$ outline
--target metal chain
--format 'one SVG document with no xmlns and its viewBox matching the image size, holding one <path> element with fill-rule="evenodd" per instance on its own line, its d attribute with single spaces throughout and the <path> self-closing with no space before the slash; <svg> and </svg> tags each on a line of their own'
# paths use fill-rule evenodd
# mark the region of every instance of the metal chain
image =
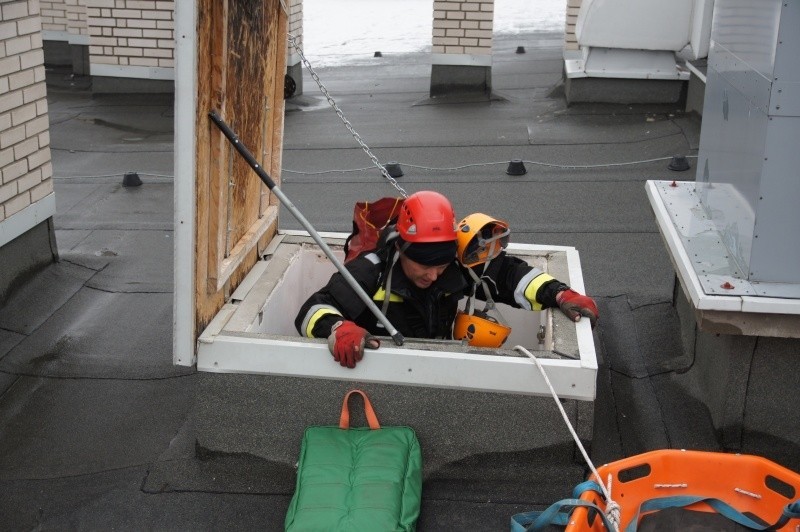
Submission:
<svg viewBox="0 0 800 532">
<path fill-rule="evenodd" d="M 355 130 L 351 124 L 321 81 L 292 34 L 287 34 L 289 43 L 298 53 L 302 62 L 318 86 L 320 90 L 353 137 L 372 161 L 375 166 L 381 171 L 381 173 L 389 182 L 404 198 L 408 198 L 408 194 L 388 172 L 373 153 L 369 147 Z"/>
</svg>

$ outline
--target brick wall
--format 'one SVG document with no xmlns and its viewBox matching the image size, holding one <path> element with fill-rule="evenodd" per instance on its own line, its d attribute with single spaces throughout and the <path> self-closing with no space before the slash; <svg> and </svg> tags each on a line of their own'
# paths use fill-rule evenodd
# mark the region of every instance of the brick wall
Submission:
<svg viewBox="0 0 800 532">
<path fill-rule="evenodd" d="M 89 51 L 92 75 L 160 79 L 174 79 L 174 14 L 175 2 L 155 0 L 85 0 L 87 9 L 86 13 L 90 39 Z"/>
<path fill-rule="evenodd" d="M 89 33 L 87 19 L 87 8 L 85 4 L 85 0 L 66 0 L 67 31 L 70 35 L 75 36 L 79 35 L 88 37 Z"/>
<path fill-rule="evenodd" d="M 432 53 L 443 54 L 491 55 L 492 41 L 494 0 L 468 0 L 464 1 L 454 0 L 435 0 L 433 6 L 433 30 Z"/>
<path fill-rule="evenodd" d="M 289 7 L 287 31 L 294 36 L 298 45 L 302 48 L 303 42 L 303 25 L 302 21 L 303 13 L 303 5 L 302 0 L 290 0 L 288 8 Z M 290 46 L 288 52 L 291 55 L 297 52 Z"/>
<path fill-rule="evenodd" d="M 565 30 L 565 50 L 570 51 L 579 49 L 576 39 L 575 32 L 575 27 L 582 0 L 567 0 L 567 8 Z"/>
<path fill-rule="evenodd" d="M 65 0 L 39 0 L 42 30 L 53 35 L 53 40 L 59 40 L 55 35 L 62 34 L 66 37 L 68 30 L 67 6 Z"/>
<path fill-rule="evenodd" d="M 88 31 L 85 0 L 39 0 L 42 24 L 43 38 L 49 41 L 68 41 L 74 44 L 88 44 Z"/>
<path fill-rule="evenodd" d="M 46 93 L 44 61 L 41 33 L 40 0 L 1 1 L 0 4 L 0 118 L 0 222 L 10 218 L 53 192 L 52 171 Z"/>
</svg>

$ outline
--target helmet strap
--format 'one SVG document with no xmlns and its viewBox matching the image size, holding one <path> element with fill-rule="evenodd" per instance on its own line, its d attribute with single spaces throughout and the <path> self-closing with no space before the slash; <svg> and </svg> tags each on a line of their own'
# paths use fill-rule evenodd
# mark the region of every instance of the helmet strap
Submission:
<svg viewBox="0 0 800 532">
<path fill-rule="evenodd" d="M 478 235 L 478 244 L 480 249 L 486 249 L 487 245 L 489 246 L 488 248 L 487 255 L 490 259 L 486 261 L 486 265 L 493 258 L 495 257 L 495 250 L 500 240 L 510 235 L 510 230 L 507 229 L 501 233 L 493 234 L 490 238 L 485 239 Z M 501 249 L 502 252 L 502 246 Z"/>
</svg>

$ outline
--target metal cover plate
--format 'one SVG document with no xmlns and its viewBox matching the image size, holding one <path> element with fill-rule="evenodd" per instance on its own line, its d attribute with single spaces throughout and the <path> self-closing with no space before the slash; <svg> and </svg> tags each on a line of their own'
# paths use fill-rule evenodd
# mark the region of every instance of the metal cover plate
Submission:
<svg viewBox="0 0 800 532">
<path fill-rule="evenodd" d="M 750 282 L 743 273 L 727 248 L 714 223 L 705 210 L 696 191 L 697 183 L 677 181 L 649 181 L 647 185 L 649 195 L 661 230 L 668 242 L 674 260 L 690 270 L 703 293 L 698 296 L 739 296 L 736 307 L 741 311 L 743 298 L 750 302 L 757 297 L 763 300 L 758 307 L 760 312 L 800 313 L 800 284 Z M 732 310 L 729 305 L 715 304 L 709 309 Z M 776 298 L 773 311 L 768 299 Z M 706 307 L 698 302 L 693 302 L 699 307 Z"/>
</svg>

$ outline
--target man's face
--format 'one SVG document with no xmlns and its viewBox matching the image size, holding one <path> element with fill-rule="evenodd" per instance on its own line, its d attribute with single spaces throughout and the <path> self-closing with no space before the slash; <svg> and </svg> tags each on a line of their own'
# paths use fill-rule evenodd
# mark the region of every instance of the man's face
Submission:
<svg viewBox="0 0 800 532">
<path fill-rule="evenodd" d="M 450 263 L 436 266 L 426 266 L 409 259 L 406 255 L 401 253 L 400 259 L 401 268 L 408 279 L 417 287 L 423 289 L 429 288 L 444 271 L 448 267 Z"/>
</svg>

